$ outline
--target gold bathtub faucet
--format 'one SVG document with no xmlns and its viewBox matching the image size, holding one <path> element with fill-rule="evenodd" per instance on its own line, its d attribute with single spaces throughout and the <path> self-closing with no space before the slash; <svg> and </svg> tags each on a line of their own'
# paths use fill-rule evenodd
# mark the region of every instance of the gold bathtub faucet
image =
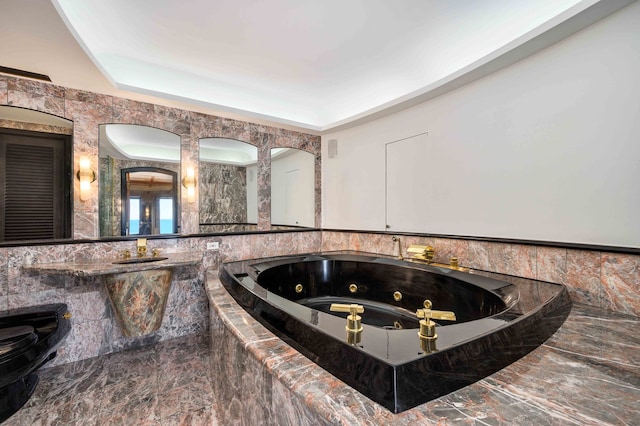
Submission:
<svg viewBox="0 0 640 426">
<path fill-rule="evenodd" d="M 442 267 L 454 270 L 467 271 L 470 269 L 466 268 L 460 267 L 458 258 L 454 256 L 450 258 L 449 264 L 437 263 L 433 261 L 435 253 L 434 247 L 427 245 L 410 245 L 407 249 L 407 253 L 410 255 L 409 260 L 428 264 L 433 266 Z"/>
<path fill-rule="evenodd" d="M 435 251 L 434 247 L 427 245 L 416 245 L 412 244 L 407 248 L 407 252 L 410 256 L 410 260 L 416 260 L 425 262 L 429 263 L 433 261 Z"/>
</svg>

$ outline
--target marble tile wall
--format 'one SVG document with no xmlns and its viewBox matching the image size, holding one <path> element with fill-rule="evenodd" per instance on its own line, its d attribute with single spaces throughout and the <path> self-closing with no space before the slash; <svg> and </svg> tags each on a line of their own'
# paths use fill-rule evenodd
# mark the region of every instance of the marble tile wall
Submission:
<svg viewBox="0 0 640 426">
<path fill-rule="evenodd" d="M 435 248 L 434 261 L 448 264 L 451 256 L 458 257 L 460 266 L 563 284 L 567 286 L 574 301 L 622 313 L 640 316 L 640 255 L 623 254 L 564 248 L 433 237 L 407 236 L 400 235 L 402 251 L 406 256 L 406 248 L 411 244 L 430 245 Z M 356 250 L 393 255 L 394 243 L 391 235 L 387 234 L 323 231 L 322 237 L 322 250 Z"/>
<path fill-rule="evenodd" d="M 187 168 L 192 167 L 198 173 L 199 138 L 222 137 L 240 140 L 258 147 L 259 154 L 258 161 L 258 230 L 270 230 L 270 149 L 276 147 L 287 147 L 300 149 L 312 153 L 316 159 L 316 186 L 315 191 L 316 227 L 320 227 L 321 208 L 320 195 L 320 137 L 308 134 L 158 105 L 58 86 L 53 84 L 7 76 L 0 76 L 0 105 L 20 107 L 52 114 L 73 121 L 73 145 L 74 171 L 78 170 L 79 157 L 85 156 L 91 159 L 93 169 L 98 171 L 98 151 L 99 125 L 110 123 L 135 124 L 154 127 L 174 133 L 181 137 L 181 176 L 185 176 Z M 98 208 L 98 192 L 96 183 L 90 200 L 80 201 L 78 196 L 74 195 L 73 237 L 77 239 L 99 237 Z M 198 201 L 189 204 L 186 199 L 186 190 L 182 192 L 180 217 L 182 234 L 198 233 L 199 214 Z M 74 194 L 79 194 L 79 182 L 74 179 Z"/>
<path fill-rule="evenodd" d="M 22 265 L 41 263 L 73 261 L 112 261 L 125 249 L 134 250 L 135 241 L 100 242 L 54 245 L 7 247 L 0 248 L 0 310 L 50 303 L 67 303 L 72 314 L 72 330 L 50 366 L 86 359 L 100 355 L 138 347 L 184 335 L 208 331 L 209 307 L 204 287 L 204 277 L 206 270 L 217 270 L 221 262 L 268 256 L 289 254 L 320 250 L 321 231 L 296 232 L 148 240 L 149 249 L 158 248 L 163 252 L 203 252 L 202 265 L 193 268 L 187 267 L 175 269 L 164 319 L 161 327 L 158 331 L 139 338 L 130 338 L 123 336 L 112 309 L 102 277 L 81 278 L 61 276 L 39 275 L 23 270 Z M 220 251 L 206 251 L 206 243 L 214 241 L 220 242 Z"/>
</svg>

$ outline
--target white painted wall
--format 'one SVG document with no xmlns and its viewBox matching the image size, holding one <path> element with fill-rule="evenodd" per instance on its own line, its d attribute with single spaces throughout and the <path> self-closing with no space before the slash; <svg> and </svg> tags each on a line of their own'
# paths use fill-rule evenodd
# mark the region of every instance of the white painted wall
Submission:
<svg viewBox="0 0 640 426">
<path fill-rule="evenodd" d="M 353 128 L 324 135 L 322 139 L 323 228 L 385 230 L 385 144 L 428 132 L 421 155 L 424 167 L 419 176 L 406 174 L 407 191 L 415 196 L 413 208 L 424 209 L 424 220 L 416 223 L 398 213 L 389 218 L 392 229 L 420 232 L 640 247 L 640 30 L 640 1 L 631 5 L 576 34 L 518 63 L 454 91 L 394 115 Z M 331 139 L 338 139 L 337 158 L 327 158 L 327 141 Z"/>
<path fill-rule="evenodd" d="M 314 200 L 315 186 L 315 159 L 313 154 L 296 149 L 288 149 L 285 153 L 271 158 L 271 223 L 277 225 L 286 225 L 315 227 L 315 204 Z"/>
</svg>

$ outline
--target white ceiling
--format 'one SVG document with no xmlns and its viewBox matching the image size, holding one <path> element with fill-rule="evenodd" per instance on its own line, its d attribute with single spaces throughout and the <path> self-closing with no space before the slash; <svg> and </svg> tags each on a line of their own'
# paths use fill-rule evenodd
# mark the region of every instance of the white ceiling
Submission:
<svg viewBox="0 0 640 426">
<path fill-rule="evenodd" d="M 195 105 L 200 109 L 221 111 L 318 132 L 326 131 L 398 110 L 450 90 L 537 51 L 628 4 L 631 0 L 212 0 L 53 0 L 46 6 L 44 0 L 3 0 L 2 8 L 9 12 L 0 33 L 3 38 L 8 34 L 28 51 L 17 52 L 1 42 L 1 65 L 52 75 L 55 84 L 110 93 L 104 82 L 109 81 L 116 92 L 133 93 Z M 76 77 L 74 85 L 54 78 L 64 55 L 93 69 Z M 50 49 L 40 47 L 40 62 L 27 52 L 39 43 L 52 43 L 51 38 L 59 41 L 58 61 Z M 65 35 L 59 18 L 49 12 L 56 9 L 68 29 Z M 80 59 L 73 39 L 84 49 L 85 57 Z M 96 77 L 95 68 L 107 78 Z M 78 70 L 68 66 L 70 73 L 79 74 Z M 45 66 L 42 58 L 50 58 Z"/>
</svg>

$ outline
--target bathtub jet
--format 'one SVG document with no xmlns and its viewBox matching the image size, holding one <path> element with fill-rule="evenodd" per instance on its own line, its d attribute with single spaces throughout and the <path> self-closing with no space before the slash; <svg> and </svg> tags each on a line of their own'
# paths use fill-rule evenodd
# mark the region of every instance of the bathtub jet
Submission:
<svg viewBox="0 0 640 426">
<path fill-rule="evenodd" d="M 243 261 L 224 264 L 219 278 L 226 289 L 242 307 L 272 332 L 330 373 L 391 411 L 398 413 L 466 386 L 503 368 L 536 348 L 555 332 L 567 317 L 571 304 L 567 289 L 561 285 L 476 271 L 464 272 L 411 263 L 391 258 L 354 252 L 333 252 Z"/>
</svg>

